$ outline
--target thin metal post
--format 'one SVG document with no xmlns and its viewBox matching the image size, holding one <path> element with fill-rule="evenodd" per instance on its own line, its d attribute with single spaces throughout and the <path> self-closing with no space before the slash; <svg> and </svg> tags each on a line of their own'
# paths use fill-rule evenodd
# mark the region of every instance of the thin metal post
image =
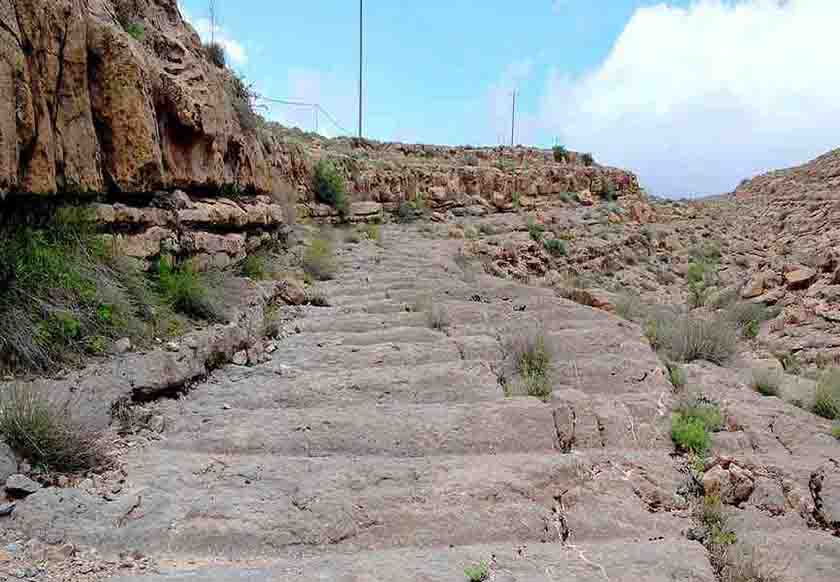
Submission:
<svg viewBox="0 0 840 582">
<path fill-rule="evenodd" d="M 359 118 L 358 137 L 362 139 L 363 129 L 363 0 L 359 0 L 359 91 Z"/>
<path fill-rule="evenodd" d="M 512 149 L 514 146 L 515 122 L 516 100 L 516 90 L 513 91 L 512 106 L 511 134 L 510 145 Z"/>
</svg>

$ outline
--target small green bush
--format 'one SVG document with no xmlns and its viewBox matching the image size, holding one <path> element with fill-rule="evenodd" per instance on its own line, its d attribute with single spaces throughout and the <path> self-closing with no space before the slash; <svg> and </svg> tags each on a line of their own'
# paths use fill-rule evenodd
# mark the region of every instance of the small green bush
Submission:
<svg viewBox="0 0 840 582">
<path fill-rule="evenodd" d="M 550 239 L 544 241 L 543 245 L 547 252 L 554 256 L 567 256 L 567 249 L 565 244 L 563 240 L 557 239 Z"/>
<path fill-rule="evenodd" d="M 48 471 L 71 472 L 93 469 L 104 463 L 105 458 L 101 433 L 87 427 L 76 419 L 75 411 L 65 406 L 58 406 L 36 391 L 13 384 L 0 390 L 0 434 L 5 442 L 18 454 L 24 458 L 35 468 Z"/>
<path fill-rule="evenodd" d="M 554 162 L 561 163 L 565 162 L 568 152 L 566 148 L 562 145 L 555 145 L 552 149 Z"/>
<path fill-rule="evenodd" d="M 157 263 L 157 283 L 163 300 L 176 311 L 191 316 L 212 321 L 217 321 L 221 319 L 220 313 L 212 300 L 208 284 L 204 276 L 196 270 L 192 263 L 188 262 L 178 264 L 170 257 L 163 256 Z"/>
<path fill-rule="evenodd" d="M 367 224 L 361 228 L 362 233 L 370 240 L 376 242 L 381 242 L 381 230 L 378 224 L 371 223 Z"/>
<path fill-rule="evenodd" d="M 464 572 L 468 582 L 485 582 L 489 577 L 489 566 L 486 562 L 482 562 L 475 565 L 467 567 Z"/>
<path fill-rule="evenodd" d="M 786 373 L 794 375 L 799 375 L 802 371 L 802 366 L 796 354 L 789 352 L 781 352 L 773 354 L 781 364 Z"/>
<path fill-rule="evenodd" d="M 729 306 L 728 311 L 728 316 L 737 326 L 743 336 L 749 339 L 754 339 L 758 334 L 762 323 L 772 318 L 775 314 L 765 306 L 757 303 L 737 302 Z"/>
<path fill-rule="evenodd" d="M 145 30 L 142 24 L 134 22 L 128 25 L 125 30 L 131 37 L 138 41 L 142 41 L 142 40 L 145 35 Z"/>
<path fill-rule="evenodd" d="M 678 391 L 683 389 L 685 387 L 687 380 L 685 370 L 680 364 L 672 362 L 667 362 L 666 366 L 668 373 L 669 380 L 674 388 Z"/>
<path fill-rule="evenodd" d="M 702 420 L 679 414 L 672 415 L 671 437 L 675 444 L 682 450 L 699 455 L 704 455 L 711 445 L 711 439 Z"/>
<path fill-rule="evenodd" d="M 203 45 L 205 53 L 210 61 L 220 68 L 224 68 L 226 65 L 226 55 L 223 47 L 220 43 L 216 42 L 214 43 L 207 43 Z"/>
<path fill-rule="evenodd" d="M 586 153 L 582 154 L 581 159 L 582 163 L 586 166 L 591 166 L 595 163 L 593 155 L 590 153 Z"/>
<path fill-rule="evenodd" d="M 312 240 L 303 257 L 302 264 L 304 271 L 313 278 L 320 280 L 328 280 L 333 278 L 337 270 L 337 266 L 331 241 L 324 236 L 319 236 Z"/>
<path fill-rule="evenodd" d="M 718 317 L 708 319 L 661 310 L 648 316 L 644 326 L 645 334 L 654 349 L 662 351 L 669 360 L 687 362 L 698 360 L 706 360 L 722 366 L 734 355 L 738 342 L 737 332 L 733 324 L 727 319 Z"/>
<path fill-rule="evenodd" d="M 330 205 L 338 211 L 342 217 L 346 217 L 349 212 L 349 201 L 346 192 L 344 179 L 333 163 L 324 159 L 320 159 L 316 164 L 314 173 L 315 191 L 318 198 L 322 203 Z"/>
<path fill-rule="evenodd" d="M 723 426 L 723 416 L 717 404 L 706 400 L 695 395 L 696 396 L 689 396 L 681 400 L 677 407 L 675 408 L 675 412 L 686 418 L 695 419 L 701 421 L 708 432 L 718 432 Z"/>
<path fill-rule="evenodd" d="M 756 391 L 765 396 L 779 396 L 780 392 L 780 379 L 778 374 L 773 370 L 765 368 L 753 370 L 752 386 Z"/>
<path fill-rule="evenodd" d="M 531 396 L 546 400 L 550 398 L 552 391 L 549 375 L 551 364 L 551 354 L 548 348 L 544 332 L 540 327 L 533 327 L 512 335 L 508 339 L 504 347 L 508 358 L 512 361 L 513 372 L 518 378 L 525 393 Z"/>
<path fill-rule="evenodd" d="M 834 438 L 840 440 L 840 424 L 839 424 L 832 426 L 832 430 L 831 433 Z"/>
<path fill-rule="evenodd" d="M 533 220 L 529 220 L 527 224 L 527 228 L 531 239 L 539 244 L 542 241 L 545 229 L 545 227 L 538 223 Z"/>
<path fill-rule="evenodd" d="M 840 368 L 832 368 L 823 373 L 818 382 L 816 389 L 815 398 L 812 410 L 817 415 L 830 420 L 840 419 Z"/>
<path fill-rule="evenodd" d="M 246 257 L 241 266 L 241 274 L 244 276 L 254 280 L 261 280 L 266 279 L 268 275 L 268 271 L 265 257 L 258 254 L 251 254 Z"/>
</svg>

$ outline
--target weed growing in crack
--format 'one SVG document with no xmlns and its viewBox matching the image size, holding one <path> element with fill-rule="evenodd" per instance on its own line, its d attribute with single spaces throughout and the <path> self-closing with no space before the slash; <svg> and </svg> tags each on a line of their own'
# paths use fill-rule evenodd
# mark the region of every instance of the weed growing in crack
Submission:
<svg viewBox="0 0 840 582">
<path fill-rule="evenodd" d="M 840 418 L 840 368 L 833 368 L 823 373 L 818 382 L 812 411 L 819 416 L 831 420 Z"/>
<path fill-rule="evenodd" d="M 709 402 L 700 397 L 695 396 L 684 399 L 677 407 L 672 416 L 671 437 L 678 449 L 703 457 L 711 446 L 711 438 L 710 433 L 720 430 L 723 425 L 723 417 L 716 403 Z"/>
<path fill-rule="evenodd" d="M 302 259 L 302 266 L 306 274 L 314 279 L 321 280 L 328 280 L 333 278 L 337 270 L 337 266 L 332 243 L 325 235 L 319 235 L 311 241 Z"/>
<path fill-rule="evenodd" d="M 552 387 L 549 375 L 551 366 L 551 355 L 544 332 L 540 326 L 534 326 L 523 331 L 510 335 L 502 344 L 503 352 L 508 368 L 512 371 L 511 378 L 503 374 L 500 379 L 507 396 L 511 396 L 523 393 L 546 401 L 551 397 Z"/>
<path fill-rule="evenodd" d="M 720 577 L 723 582 L 783 582 L 784 578 L 781 574 L 768 564 L 756 549 L 741 543 L 728 547 L 724 558 Z"/>
<path fill-rule="evenodd" d="M 176 264 L 172 258 L 164 256 L 159 261 L 157 267 L 157 281 L 160 293 L 166 303 L 176 311 L 192 316 L 211 321 L 218 321 L 222 319 L 220 310 L 211 296 L 210 286 L 204 275 L 198 272 L 190 262 Z"/>
<path fill-rule="evenodd" d="M 764 396 L 779 396 L 780 392 L 780 379 L 778 373 L 773 370 L 765 368 L 762 368 L 753 370 L 752 375 L 752 388 Z"/>
<path fill-rule="evenodd" d="M 465 568 L 464 572 L 466 577 L 469 582 L 483 582 L 487 580 L 490 572 L 489 565 L 485 562 L 482 562 Z"/>
<path fill-rule="evenodd" d="M 673 362 L 666 362 L 666 368 L 668 373 L 668 377 L 670 382 L 676 391 L 680 391 L 685 387 L 687 380 L 685 370 L 680 364 Z"/>
</svg>

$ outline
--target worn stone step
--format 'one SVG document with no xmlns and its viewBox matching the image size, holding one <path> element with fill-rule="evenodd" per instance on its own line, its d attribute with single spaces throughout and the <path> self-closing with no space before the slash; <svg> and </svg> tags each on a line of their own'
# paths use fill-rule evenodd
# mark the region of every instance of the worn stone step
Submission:
<svg viewBox="0 0 840 582">
<path fill-rule="evenodd" d="M 374 551 L 348 555 L 325 556 L 307 559 L 261 560 L 243 564 L 218 562 L 202 565 L 174 565 L 153 576 L 115 578 L 116 582 L 264 582 L 320 582 L 327 580 L 430 582 L 449 582 L 465 580 L 464 569 L 482 563 L 493 563 L 493 580 L 508 582 L 670 582 L 678 581 L 712 582 L 716 579 L 703 547 L 698 543 L 678 538 L 660 540 L 567 545 L 523 543 Z"/>
<path fill-rule="evenodd" d="M 295 408 L 380 402 L 408 402 L 421 403 L 444 402 L 466 402 L 499 399 L 501 392 L 496 377 L 488 365 L 479 361 L 464 362 L 458 360 L 445 363 L 438 362 L 410 367 L 401 365 L 372 368 L 338 369 L 326 372 L 322 370 L 294 369 L 278 363 L 254 368 L 237 368 L 219 371 L 203 385 L 200 393 L 193 393 L 183 403 L 187 406 L 199 403 L 208 409 L 221 410 L 223 406 L 241 409 L 276 408 Z"/>
</svg>

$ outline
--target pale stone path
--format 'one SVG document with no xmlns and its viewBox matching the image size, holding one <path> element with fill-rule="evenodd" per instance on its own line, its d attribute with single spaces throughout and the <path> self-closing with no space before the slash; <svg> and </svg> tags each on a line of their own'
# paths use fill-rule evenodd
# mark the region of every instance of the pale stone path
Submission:
<svg viewBox="0 0 840 582">
<path fill-rule="evenodd" d="M 714 577 L 704 548 L 683 535 L 691 523 L 677 491 L 684 477 L 676 468 L 668 433 L 671 392 L 658 361 L 636 327 L 615 317 L 556 297 L 552 291 L 464 273 L 454 260 L 463 241 L 429 238 L 413 227 L 384 227 L 383 244 L 341 245 L 341 268 L 335 280 L 320 285 L 333 306 L 307 309 L 307 316 L 294 322 L 300 331 L 283 341 L 270 362 L 253 368 L 231 367 L 219 371 L 180 400 L 160 403 L 169 423 L 162 439 L 127 456 L 128 480 L 117 502 L 96 506 L 81 492 L 55 490 L 65 507 L 86 508 L 52 516 L 42 530 L 73 531 L 72 539 L 111 552 L 137 550 L 160 561 L 160 573 L 122 582 L 213 581 L 461 581 L 466 566 L 487 562 L 494 581 L 713 581 Z M 506 398 L 494 374 L 501 356 L 498 338 L 535 321 L 542 322 L 553 353 L 553 398 L 547 403 L 525 396 Z M 408 310 L 427 299 L 445 310 L 451 323 L 444 333 L 430 328 L 425 313 Z"/>
</svg>

